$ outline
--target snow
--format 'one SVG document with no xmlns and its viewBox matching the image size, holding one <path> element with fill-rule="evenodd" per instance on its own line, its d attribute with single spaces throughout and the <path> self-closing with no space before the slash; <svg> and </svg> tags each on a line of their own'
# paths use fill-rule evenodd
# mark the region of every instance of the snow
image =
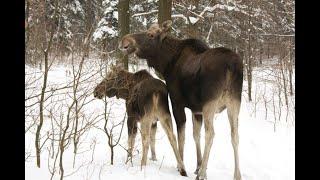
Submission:
<svg viewBox="0 0 320 180">
<path fill-rule="evenodd" d="M 114 11 L 114 7 L 110 7 L 112 6 L 109 7 L 108 6 L 104 12 L 104 14 L 106 14 Z"/>
<path fill-rule="evenodd" d="M 110 0 L 103 0 L 102 3 L 103 8 L 104 7 L 110 3 Z"/>
<path fill-rule="evenodd" d="M 76 14 L 78 12 L 83 13 L 83 10 L 79 1 L 77 0 L 75 1 L 73 1 L 75 2 L 71 4 L 70 9 Z"/>
<path fill-rule="evenodd" d="M 196 23 L 198 19 L 194 17 L 190 16 L 189 19 L 192 24 Z"/>
<path fill-rule="evenodd" d="M 102 19 L 98 24 L 99 27 L 97 28 L 93 34 L 93 40 L 96 41 L 99 39 L 100 39 L 104 36 L 116 37 L 118 35 L 118 31 L 113 27 L 109 27 L 109 26 L 105 19 Z M 115 15 L 118 12 L 114 12 Z"/>
<path fill-rule="evenodd" d="M 65 175 L 67 180 L 97 179 L 125 179 L 180 180 L 195 179 L 196 175 L 192 173 L 196 168 L 196 150 L 192 134 L 191 112 L 186 107 L 186 136 L 184 161 L 188 177 L 181 177 L 176 169 L 176 163 L 173 152 L 162 127 L 158 126 L 156 138 L 156 147 L 157 161 L 148 160 L 147 165 L 144 169 L 140 171 L 141 149 L 141 139 L 138 132 L 134 153 L 133 164 L 125 164 L 126 152 L 120 145 L 115 147 L 114 165 L 110 165 L 110 151 L 107 144 L 107 138 L 104 132 L 96 128 L 92 128 L 81 137 L 81 143 L 74 168 L 72 167 L 73 153 L 73 145 L 66 149 L 64 157 Z M 248 102 L 246 91 L 246 82 L 244 82 L 244 89 L 239 119 L 239 133 L 240 139 L 239 148 L 240 168 L 243 180 L 295 180 L 295 143 L 294 112 L 290 112 L 289 120 L 285 123 L 284 115 L 276 125 L 276 131 L 274 131 L 274 118 L 269 107 L 270 115 L 265 119 L 263 102 L 257 104 L 257 111 L 253 114 L 253 103 Z M 222 112 L 215 117 L 214 122 L 215 135 L 208 163 L 207 175 L 209 179 L 229 180 L 233 178 L 234 161 L 230 135 L 230 129 L 226 111 Z M 34 136 L 35 127 L 25 134 L 25 148 L 26 154 L 32 154 L 25 163 L 25 180 L 50 179 L 50 174 L 48 168 L 48 162 L 52 168 L 54 159 L 49 158 L 48 150 L 44 148 L 41 155 L 41 168 L 36 167 L 34 144 Z M 48 86 L 50 87 L 67 84 L 73 79 L 66 72 L 71 70 L 70 65 L 54 65 L 49 73 Z M 99 73 L 95 74 L 99 68 L 95 63 L 101 61 L 93 58 L 85 62 L 85 71 L 91 72 L 86 76 L 94 75 L 83 87 L 91 89 L 102 79 Z M 264 88 L 262 78 L 272 79 L 272 69 L 256 69 L 253 73 L 254 80 L 253 85 L 253 93 L 259 92 Z M 108 99 L 112 109 L 112 121 L 119 122 L 123 119 L 125 112 L 124 101 L 114 98 Z M 102 100 L 94 100 L 82 108 L 84 114 L 94 113 L 95 115 L 103 112 L 104 104 Z M 41 77 L 40 69 L 26 66 L 26 83 L 31 76 Z M 127 131 L 125 122 L 124 131 L 120 141 L 121 146 L 126 147 Z M 45 116 L 44 126 L 42 132 L 42 136 L 50 129 L 49 119 Z M 269 84 L 265 84 L 267 96 L 271 97 L 273 87 Z M 202 126 L 201 137 L 201 147 L 204 148 L 204 129 Z M 59 179 L 58 159 L 55 175 L 53 179 Z M 36 90 L 41 90 L 41 78 L 36 83 Z M 55 113 L 60 113 L 64 111 L 63 107 L 57 107 Z M 102 129 L 104 122 L 100 120 L 96 125 Z M 30 118 L 26 116 L 26 127 L 30 122 Z M 30 88 L 26 93 L 26 98 L 32 92 Z M 148 69 L 145 65 L 138 69 Z M 286 109 L 282 109 L 282 113 L 286 114 Z M 63 105 L 67 105 L 68 101 L 65 101 Z M 91 95 L 88 100 L 94 99 Z M 70 88 L 64 91 L 71 91 Z M 175 123 L 173 123 L 175 131 Z"/>
<path fill-rule="evenodd" d="M 142 22 L 143 26 L 147 27 L 147 19 L 144 17 Z"/>
<path fill-rule="evenodd" d="M 114 1 L 110 1 L 110 4 L 112 7 L 116 7 L 118 3 L 116 0 L 112 0 Z"/>
<path fill-rule="evenodd" d="M 158 2 L 158 0 L 147 0 L 147 3 L 154 3 Z"/>
<path fill-rule="evenodd" d="M 113 16 L 114 18 L 118 20 L 118 11 L 114 11 Z"/>
<path fill-rule="evenodd" d="M 135 7 L 132 8 L 133 11 L 142 12 L 144 10 L 142 6 L 137 4 L 133 6 Z"/>
<path fill-rule="evenodd" d="M 182 14 L 174 14 L 170 17 L 175 18 L 180 18 L 184 19 L 185 23 L 188 24 L 187 17 Z"/>
</svg>

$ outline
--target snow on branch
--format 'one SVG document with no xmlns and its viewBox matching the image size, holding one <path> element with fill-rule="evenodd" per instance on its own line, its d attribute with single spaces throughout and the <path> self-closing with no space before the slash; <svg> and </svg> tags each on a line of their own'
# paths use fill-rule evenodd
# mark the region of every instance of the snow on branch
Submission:
<svg viewBox="0 0 320 180">
<path fill-rule="evenodd" d="M 217 4 L 213 6 L 206 6 L 200 14 L 198 14 L 190 10 L 189 8 L 182 5 L 178 3 L 177 2 L 176 6 L 181 7 L 186 9 L 192 14 L 196 16 L 197 17 L 191 17 L 193 16 L 188 17 L 191 24 L 196 24 L 201 18 L 203 21 L 205 13 L 209 12 L 212 13 L 217 10 L 234 11 L 240 12 L 244 14 L 249 15 L 247 12 L 242 10 L 235 6 L 231 6 L 227 5 Z M 243 8 L 245 7 L 240 7 Z"/>
<path fill-rule="evenodd" d="M 157 10 L 152 10 L 148 12 L 146 12 L 133 14 L 132 17 L 135 17 L 147 15 L 151 14 L 156 13 L 159 11 Z"/>
<path fill-rule="evenodd" d="M 173 18 L 180 18 L 184 19 L 186 23 L 188 22 L 187 17 L 182 14 L 174 14 L 170 16 Z"/>
<path fill-rule="evenodd" d="M 217 4 L 211 7 L 208 6 L 204 8 L 204 9 L 199 15 L 200 17 L 204 17 L 202 16 L 207 12 L 211 12 L 211 13 L 216 10 L 219 9 L 219 10 L 234 11 L 240 11 L 237 7 L 226 5 Z M 197 18 L 192 22 L 190 23 L 194 24 L 197 23 L 200 19 L 199 17 Z"/>
<path fill-rule="evenodd" d="M 188 11 L 189 12 L 194 15 L 198 17 L 199 18 L 204 19 L 204 17 L 192 11 L 188 8 L 178 3 L 177 3 L 174 5 L 187 9 Z"/>
<path fill-rule="evenodd" d="M 257 34 L 257 36 L 272 36 L 285 37 L 293 37 L 296 35 L 294 34 L 290 34 L 286 35 L 282 34 Z"/>
</svg>

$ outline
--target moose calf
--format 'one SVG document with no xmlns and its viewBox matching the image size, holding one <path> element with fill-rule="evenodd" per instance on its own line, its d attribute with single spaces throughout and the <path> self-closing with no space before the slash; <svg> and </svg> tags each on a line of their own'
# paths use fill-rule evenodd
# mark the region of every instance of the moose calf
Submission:
<svg viewBox="0 0 320 180">
<path fill-rule="evenodd" d="M 155 148 L 155 137 L 157 125 L 157 120 L 159 120 L 169 140 L 174 152 L 178 165 L 179 172 L 182 176 L 186 176 L 185 168 L 177 147 L 176 137 L 174 136 L 170 112 L 168 104 L 168 92 L 165 84 L 161 81 L 152 77 L 146 70 L 142 70 L 135 73 L 131 73 L 125 70 L 114 68 L 108 74 L 106 78 L 94 89 L 94 98 L 102 99 L 105 96 L 112 97 L 116 96 L 118 98 L 124 99 L 126 102 L 126 109 L 128 117 L 127 121 L 128 133 L 128 156 L 132 156 L 132 151 L 134 146 L 137 129 L 137 123 L 140 122 L 143 154 L 142 153 L 141 168 L 146 165 L 148 151 L 150 143 L 152 155 L 152 159 L 156 161 Z"/>
</svg>

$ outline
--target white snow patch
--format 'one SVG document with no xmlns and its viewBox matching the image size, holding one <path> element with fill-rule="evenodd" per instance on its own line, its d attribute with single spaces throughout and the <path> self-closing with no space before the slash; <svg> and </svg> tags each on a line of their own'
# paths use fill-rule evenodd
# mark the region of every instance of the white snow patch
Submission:
<svg viewBox="0 0 320 180">
<path fill-rule="evenodd" d="M 192 24 L 196 23 L 198 19 L 194 17 L 190 16 L 189 15 L 189 19 Z"/>
<path fill-rule="evenodd" d="M 192 134 L 192 129 L 191 110 L 185 109 L 187 119 L 186 128 L 186 135 L 184 160 L 188 177 L 184 177 L 180 176 L 176 169 L 176 162 L 168 140 L 161 126 L 158 126 L 156 138 L 156 151 L 158 160 L 155 162 L 148 160 L 146 168 L 140 171 L 141 149 L 141 138 L 139 132 L 137 135 L 136 144 L 134 152 L 133 164 L 125 164 L 126 156 L 126 151 L 119 146 L 115 147 L 114 165 L 110 165 L 110 151 L 107 144 L 107 138 L 104 132 L 95 128 L 91 128 L 81 139 L 82 144 L 80 146 L 79 153 L 76 158 L 76 166 L 72 168 L 73 156 L 73 149 L 72 145 L 65 151 L 64 162 L 66 175 L 71 175 L 65 178 L 71 180 L 93 179 L 91 180 L 106 179 L 125 179 L 180 180 L 195 179 L 194 171 L 196 167 L 196 150 Z M 239 133 L 240 139 L 239 148 L 240 168 L 243 180 L 295 180 L 295 130 L 294 126 L 281 120 L 277 125 L 276 131 L 274 131 L 273 117 L 270 115 L 265 121 L 264 112 L 264 108 L 262 103 L 258 103 L 256 117 L 252 113 L 253 104 L 247 101 L 247 95 L 245 91 L 247 82 L 245 80 L 244 85 L 243 97 L 239 118 Z M 226 111 L 217 115 L 214 121 L 215 134 L 208 164 L 207 175 L 209 179 L 229 180 L 233 178 L 234 161 L 230 135 L 230 129 Z M 48 168 L 48 163 L 52 166 L 54 160 L 49 157 L 50 156 L 45 146 L 41 155 L 41 168 L 36 167 L 34 144 L 34 128 L 25 134 L 25 148 L 26 154 L 32 154 L 25 163 L 25 180 L 50 179 L 50 174 Z M 60 86 L 71 82 L 72 78 L 65 73 L 72 68 L 63 64 L 58 66 L 53 66 L 49 72 L 48 89 L 56 85 Z M 112 120 L 115 122 L 120 122 L 125 112 L 125 105 L 123 100 L 113 98 L 108 100 L 112 105 Z M 258 69 L 252 73 L 254 78 L 253 86 L 262 86 L 262 78 L 268 78 L 272 81 L 272 69 Z M 84 107 L 83 113 L 88 114 L 94 112 L 95 115 L 103 112 L 104 104 L 102 100 L 94 100 Z M 41 77 L 42 73 L 39 69 L 25 66 L 26 76 L 26 83 L 31 76 Z M 86 70 L 91 72 L 88 76 L 94 74 L 100 68 L 93 63 L 100 60 L 93 59 L 85 61 Z M 93 80 L 82 86 L 92 88 L 103 79 L 98 72 Z M 125 122 L 124 132 L 121 138 L 120 143 L 123 147 L 127 147 L 127 137 L 126 124 Z M 43 136 L 50 129 L 50 122 L 46 117 L 42 133 Z M 41 78 L 34 84 L 37 91 L 41 91 Z M 204 148 L 204 129 L 202 126 L 201 139 L 201 147 Z M 267 84 L 267 93 L 268 97 L 272 96 L 271 90 L 273 88 Z M 53 179 L 59 179 L 59 170 L 57 163 L 56 174 Z M 96 126 L 102 128 L 104 123 L 102 119 Z M 55 113 L 61 113 L 65 109 L 57 109 Z M 253 94 L 262 90 L 253 88 Z M 29 125 L 30 118 L 26 118 L 26 126 Z M 26 92 L 26 98 L 32 91 L 31 89 Z M 145 66 L 138 68 L 151 70 Z M 174 131 L 176 135 L 176 127 L 173 121 Z M 155 75 L 153 69 L 151 74 Z M 95 149 L 92 148 L 95 142 Z M 91 95 L 89 99 L 94 98 Z M 171 104 L 170 109 L 172 113 Z"/>
</svg>

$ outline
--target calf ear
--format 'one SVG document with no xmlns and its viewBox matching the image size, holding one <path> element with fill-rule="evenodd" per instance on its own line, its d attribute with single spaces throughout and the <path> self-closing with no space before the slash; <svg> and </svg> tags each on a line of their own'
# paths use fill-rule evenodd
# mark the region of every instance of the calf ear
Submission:
<svg viewBox="0 0 320 180">
<path fill-rule="evenodd" d="M 170 29 L 172 24 L 172 21 L 170 20 L 166 20 L 168 21 L 164 21 L 161 25 L 161 31 L 162 31 L 160 35 L 160 39 L 161 41 L 166 37 L 167 33 Z"/>
</svg>

